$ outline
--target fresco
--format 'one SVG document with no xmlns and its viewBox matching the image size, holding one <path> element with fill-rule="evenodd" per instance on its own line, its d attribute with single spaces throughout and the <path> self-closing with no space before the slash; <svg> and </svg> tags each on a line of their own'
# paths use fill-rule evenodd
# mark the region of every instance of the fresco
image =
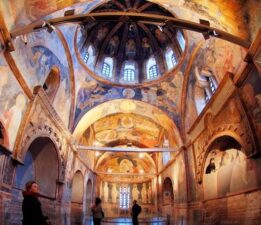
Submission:
<svg viewBox="0 0 261 225">
<path fill-rule="evenodd" d="M 0 112 L 0 120 L 8 134 L 9 144 L 8 148 L 12 151 L 14 146 L 18 130 L 24 114 L 28 101 L 17 81 L 10 70 L 3 57 L 3 55 L 0 55 Z"/>
<path fill-rule="evenodd" d="M 135 183 L 129 184 L 111 183 L 113 182 L 102 181 L 100 185 L 100 195 L 103 201 L 103 202 L 108 203 L 115 204 L 119 205 L 120 201 L 120 187 L 126 187 L 129 192 L 130 206 L 133 200 L 137 200 L 140 204 L 152 204 L 155 202 L 154 201 L 152 193 L 152 187 L 151 182 Z"/>
<path fill-rule="evenodd" d="M 125 173 L 129 176 L 135 175 L 133 173 L 139 174 L 141 170 L 142 171 L 146 174 L 151 174 L 153 173 L 155 169 L 152 164 L 148 159 L 146 155 L 142 158 L 140 158 L 138 154 L 132 153 L 127 153 L 121 152 L 123 153 L 111 153 L 111 155 L 108 155 L 109 153 L 103 157 L 105 160 L 102 160 L 97 166 L 96 170 L 101 171 L 109 171 L 109 170 L 114 173 Z M 110 160 L 106 160 L 106 159 L 105 156 L 110 158 Z"/>
<path fill-rule="evenodd" d="M 165 112 L 175 121 L 177 125 L 180 125 L 179 107 L 179 103 L 180 97 L 183 78 L 183 74 L 179 72 L 172 78 L 166 81 L 161 83 L 157 86 L 130 89 L 121 87 L 113 87 L 105 85 L 99 84 L 94 80 L 88 77 L 82 78 L 78 84 L 80 87 L 78 91 L 77 97 L 77 101 L 75 117 L 75 125 L 85 113 L 94 107 L 101 103 L 114 99 L 133 99 L 143 101 L 155 106 L 161 109 Z"/>
<path fill-rule="evenodd" d="M 50 35 L 47 31 L 43 31 L 39 32 L 34 32 L 27 36 L 28 43 L 26 44 L 20 39 L 22 38 L 17 38 L 15 42 L 15 46 L 17 50 L 14 53 L 14 57 L 21 72 L 24 76 L 24 78 L 29 86 L 33 89 L 37 85 L 43 85 L 52 67 L 55 66 L 59 68 L 60 74 L 61 79 L 59 87 L 53 102 L 53 106 L 66 126 L 68 126 L 71 101 L 70 90 L 69 70 L 68 66 L 68 62 L 64 56 L 65 52 L 63 47 L 56 34 L 53 31 Z M 53 49 L 52 46 L 57 46 Z"/>
<path fill-rule="evenodd" d="M 261 76 L 256 69 L 251 72 L 243 85 L 243 88 L 239 89 L 241 90 L 241 95 L 246 108 L 255 128 L 256 133 L 258 142 L 259 142 L 259 146 L 261 146 L 261 89 L 260 85 L 261 81 Z"/>
<path fill-rule="evenodd" d="M 102 119 L 96 122 L 93 126 L 89 127 L 84 136 L 85 136 L 87 143 L 91 143 L 95 142 L 96 145 L 103 145 L 110 142 L 115 141 L 119 139 L 126 139 L 139 142 L 149 147 L 153 147 L 160 144 L 158 138 L 161 128 L 154 122 L 149 119 L 146 119 L 143 117 L 131 114 L 116 114 L 118 115 L 109 116 Z M 95 133 L 95 137 L 90 136 L 90 129 Z"/>
<path fill-rule="evenodd" d="M 257 186 L 257 182 L 253 164 L 251 159 L 247 159 L 245 155 L 240 151 L 236 149 L 230 149 L 225 151 L 221 151 L 216 149 L 210 152 L 206 160 L 204 171 L 203 179 L 204 193 L 204 199 L 210 199 L 220 197 L 225 197 L 226 195 L 246 190 Z"/>
</svg>

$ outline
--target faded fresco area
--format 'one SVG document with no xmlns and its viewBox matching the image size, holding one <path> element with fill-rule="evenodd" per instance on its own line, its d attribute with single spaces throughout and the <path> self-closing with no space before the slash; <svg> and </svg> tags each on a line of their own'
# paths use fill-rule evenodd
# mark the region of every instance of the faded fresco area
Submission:
<svg viewBox="0 0 261 225">
<path fill-rule="evenodd" d="M 4 59 L 3 55 L 0 55 L 0 97 L 1 95 L 0 102 L 0 121 L 8 135 L 8 141 L 7 148 L 12 151 L 14 146 L 19 127 L 26 109 L 28 100 L 17 81 L 10 70 Z"/>
<path fill-rule="evenodd" d="M 228 72 L 235 74 L 239 73 L 243 68 L 244 64 L 242 62 L 246 54 L 246 50 L 241 47 L 222 40 L 213 38 L 208 40 L 203 47 L 201 51 L 199 51 L 190 72 L 189 82 L 187 94 L 186 105 L 186 118 L 190 118 L 185 121 L 186 129 L 189 129 L 195 120 L 197 116 L 204 108 L 207 103 L 206 96 L 207 95 L 206 90 L 210 85 L 208 79 L 211 77 L 215 77 L 216 87 L 217 90 L 219 84 L 226 74 Z"/>
<path fill-rule="evenodd" d="M 250 117 L 255 128 L 257 139 L 260 147 L 261 145 L 261 85 L 260 87 L 261 81 L 261 76 L 255 68 L 245 82 L 241 91 L 242 98 L 244 102 L 245 107 Z"/>
<path fill-rule="evenodd" d="M 59 72 L 60 80 L 59 88 L 54 98 L 53 105 L 59 115 L 63 121 L 66 126 L 69 122 L 69 117 L 71 101 L 71 87 L 69 75 L 68 63 L 65 56 L 65 51 L 55 32 L 53 32 L 50 34 L 46 31 L 41 31 L 39 32 L 35 32 L 25 37 L 16 39 L 15 44 L 16 49 L 17 49 L 14 53 L 14 57 L 24 77 L 31 89 L 38 85 L 43 86 L 51 70 L 54 66 L 58 68 Z M 51 47 L 55 45 L 55 48 Z"/>
<path fill-rule="evenodd" d="M 208 199 L 220 197 L 224 197 L 231 194 L 257 187 L 256 175 L 254 165 L 251 159 L 247 159 L 245 155 L 239 150 L 235 149 L 230 149 L 224 151 L 216 150 L 212 150 L 207 157 L 204 169 L 203 181 L 204 191 L 204 199 Z"/>
</svg>

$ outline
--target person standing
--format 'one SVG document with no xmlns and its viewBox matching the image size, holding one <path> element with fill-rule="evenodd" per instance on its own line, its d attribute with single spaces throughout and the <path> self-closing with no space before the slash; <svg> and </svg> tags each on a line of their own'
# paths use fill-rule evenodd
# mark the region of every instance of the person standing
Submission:
<svg viewBox="0 0 261 225">
<path fill-rule="evenodd" d="M 132 208 L 131 213 L 133 225 L 139 225 L 138 218 L 138 216 L 141 212 L 142 211 L 141 206 L 138 205 L 136 199 L 135 201 L 134 199 Z"/>
<path fill-rule="evenodd" d="M 40 201 L 38 200 L 39 192 L 39 188 L 36 182 L 34 181 L 30 181 L 26 183 L 26 191 L 23 192 L 24 199 L 22 205 L 23 219 L 22 221 L 23 225 L 48 225 L 47 221 L 45 220 L 49 217 L 44 217 L 42 212 L 41 205 Z"/>
<path fill-rule="evenodd" d="M 93 219 L 94 225 L 99 225 L 101 224 L 101 220 L 104 218 L 104 213 L 101 206 L 101 199 L 98 197 L 96 197 L 95 202 L 96 203 L 92 206 L 91 211 L 92 209 Z"/>
</svg>

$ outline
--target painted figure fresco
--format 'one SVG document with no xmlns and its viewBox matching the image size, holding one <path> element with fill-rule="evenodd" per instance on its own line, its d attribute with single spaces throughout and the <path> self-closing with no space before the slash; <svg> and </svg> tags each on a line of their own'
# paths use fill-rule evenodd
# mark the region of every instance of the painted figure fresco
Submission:
<svg viewBox="0 0 261 225">
<path fill-rule="evenodd" d="M 142 198 L 142 203 L 147 203 L 147 192 L 146 183 L 143 183 L 142 186 L 141 194 Z"/>
<path fill-rule="evenodd" d="M 137 184 L 134 184 L 132 190 L 132 199 L 134 200 L 138 200 L 139 199 L 139 195 L 140 193 L 138 189 Z"/>
<path fill-rule="evenodd" d="M 246 81 L 242 89 L 242 98 L 246 107 L 247 111 L 251 118 L 255 127 L 258 142 L 261 144 L 261 90 L 260 86 L 261 80 L 261 75 L 259 74 L 258 74 L 257 70 L 252 71 L 254 72 L 253 76 L 252 77 L 252 73 Z"/>
<path fill-rule="evenodd" d="M 256 177 L 253 166 L 249 158 L 248 160 L 245 155 L 239 150 L 235 149 L 230 149 L 224 151 L 216 150 L 212 150 L 207 157 L 205 166 L 203 179 L 204 191 L 204 198 L 208 199 L 227 196 L 226 195 L 256 187 Z"/>
<path fill-rule="evenodd" d="M 109 191 L 108 184 L 107 182 L 104 182 L 104 201 L 107 202 L 108 202 L 109 195 Z"/>
<path fill-rule="evenodd" d="M 118 193 L 119 191 L 117 189 L 116 184 L 113 184 L 112 187 L 112 191 L 111 189 L 112 195 L 111 193 L 112 199 L 112 203 L 117 203 Z"/>
<path fill-rule="evenodd" d="M 26 107 L 27 101 L 27 97 L 23 93 L 19 85 L 5 63 L 5 61 L 0 58 L 0 96 L 1 94 L 0 103 L 0 120 L 2 124 L 7 132 L 9 141 L 9 148 L 12 152 L 15 142 L 17 133 Z"/>
</svg>

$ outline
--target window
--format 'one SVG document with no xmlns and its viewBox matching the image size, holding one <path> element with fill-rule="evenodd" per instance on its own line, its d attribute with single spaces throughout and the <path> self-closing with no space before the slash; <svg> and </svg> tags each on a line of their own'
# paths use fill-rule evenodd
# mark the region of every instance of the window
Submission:
<svg viewBox="0 0 261 225">
<path fill-rule="evenodd" d="M 95 58 L 94 55 L 94 50 L 93 46 L 90 45 L 84 53 L 83 56 L 83 61 L 89 66 L 93 66 Z"/>
<path fill-rule="evenodd" d="M 183 52 L 185 49 L 185 40 L 183 35 L 180 30 L 179 32 L 178 30 L 177 34 L 177 38 L 179 45 Z"/>
<path fill-rule="evenodd" d="M 84 59 L 83 57 L 85 63 L 87 63 L 89 58 L 89 54 L 87 50 L 84 55 Z"/>
<path fill-rule="evenodd" d="M 154 65 L 150 67 L 149 70 L 149 75 L 148 79 L 153 79 L 157 78 L 158 74 L 158 70 L 157 65 Z"/>
<path fill-rule="evenodd" d="M 153 57 L 149 59 L 147 63 L 146 69 L 147 79 L 149 80 L 154 79 L 158 77 L 158 66 L 157 68 L 155 57 L 154 59 Z"/>
<path fill-rule="evenodd" d="M 126 63 L 124 67 L 123 76 L 123 80 L 126 81 L 131 82 L 135 81 L 135 67 L 134 63 L 130 64 L 132 63 Z"/>
<path fill-rule="evenodd" d="M 165 165 L 169 162 L 170 158 L 170 152 L 163 152 L 163 165 Z"/>
<path fill-rule="evenodd" d="M 126 186 L 121 186 L 120 189 L 120 208 L 124 209 L 128 209 L 129 208 L 130 198 L 130 187 Z"/>
<path fill-rule="evenodd" d="M 172 70 L 170 69 L 174 68 L 175 64 L 176 66 L 178 62 L 176 55 L 172 49 L 170 48 L 168 48 L 166 52 L 165 57 L 168 69 L 168 70 Z"/>
<path fill-rule="evenodd" d="M 173 53 L 171 58 L 173 66 L 174 64 L 174 67 L 177 63 L 178 62 L 177 59 L 176 55 Z"/>
<path fill-rule="evenodd" d="M 101 72 L 103 76 L 108 78 L 112 78 L 113 64 L 113 59 L 109 57 L 106 57 L 104 60 L 103 67 L 102 65 L 102 70 Z"/>
</svg>

